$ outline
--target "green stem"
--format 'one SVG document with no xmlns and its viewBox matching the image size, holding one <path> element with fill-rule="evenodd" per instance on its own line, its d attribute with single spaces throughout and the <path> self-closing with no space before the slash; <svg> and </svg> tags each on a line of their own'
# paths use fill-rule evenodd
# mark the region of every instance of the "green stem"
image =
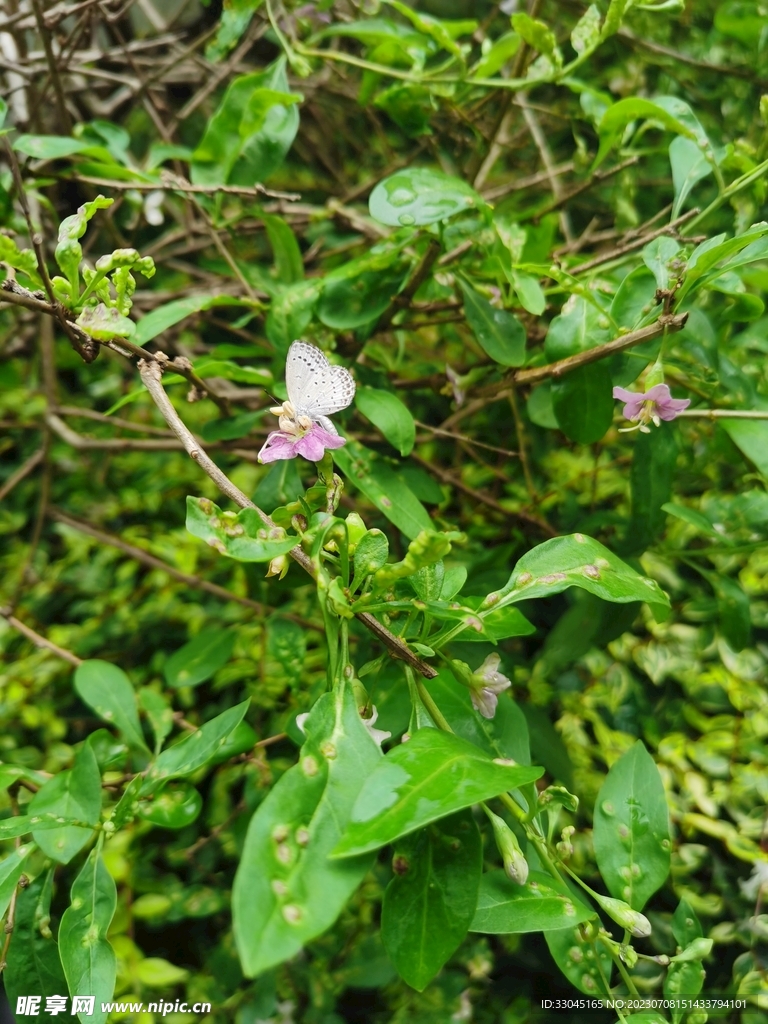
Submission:
<svg viewBox="0 0 768 1024">
<path fill-rule="evenodd" d="M 619 971 L 625 983 L 630 994 L 634 997 L 638 997 L 639 993 L 620 956 L 611 949 L 611 956 Z"/>
<path fill-rule="evenodd" d="M 440 730 L 453 733 L 453 730 L 445 718 L 426 687 L 422 679 L 416 679 L 415 682 L 418 694 L 424 706 Z M 414 671 L 410 667 L 406 667 L 406 672 L 410 672 Z"/>
<path fill-rule="evenodd" d="M 708 216 L 734 195 L 760 178 L 768 169 L 768 159 L 762 162 L 751 171 L 735 180 L 718 195 L 709 206 L 689 222 L 687 229 L 692 230 Z"/>
</svg>

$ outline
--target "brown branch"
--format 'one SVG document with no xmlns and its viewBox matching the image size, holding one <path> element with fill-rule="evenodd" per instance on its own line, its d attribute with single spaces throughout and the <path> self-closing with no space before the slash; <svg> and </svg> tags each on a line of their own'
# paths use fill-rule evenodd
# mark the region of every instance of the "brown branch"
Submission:
<svg viewBox="0 0 768 1024">
<path fill-rule="evenodd" d="M 512 379 L 515 384 L 534 384 L 546 379 L 557 379 L 581 366 L 597 361 L 634 346 L 654 339 L 666 333 L 672 333 L 683 329 L 687 320 L 688 313 L 681 314 L 663 314 L 654 324 L 626 334 L 606 343 L 546 365 L 516 371 Z"/>
<path fill-rule="evenodd" d="M 49 511 L 50 518 L 125 553 L 131 558 L 149 568 L 163 571 L 173 578 L 191 587 L 205 591 L 225 601 L 233 601 L 254 610 L 260 615 L 265 615 L 270 610 L 264 604 L 233 593 L 225 588 L 210 582 L 198 576 L 182 572 L 173 566 L 148 552 L 100 529 L 53 506 Z M 295 621 L 304 628 L 322 631 L 323 627 L 299 616 L 282 613 L 285 617 Z"/>
<path fill-rule="evenodd" d="M 662 227 L 652 232 L 625 243 L 607 252 L 599 254 L 590 260 L 571 268 L 569 272 L 573 275 L 580 274 L 618 258 L 642 247 L 654 239 L 665 234 L 674 234 L 676 228 L 694 217 L 700 212 L 698 208 L 694 208 Z"/>
<path fill-rule="evenodd" d="M 466 494 L 477 502 L 483 504 L 509 518 L 515 518 L 536 526 L 551 538 L 558 535 L 549 523 L 535 515 L 521 510 L 514 511 L 504 507 L 492 496 L 483 491 L 478 490 L 466 484 L 451 472 L 429 462 L 413 452 L 411 457 L 435 475 L 443 482 Z"/>
<path fill-rule="evenodd" d="M 177 176 L 166 171 L 161 173 L 160 180 L 156 182 L 148 182 L 115 180 L 78 174 L 74 175 L 77 181 L 117 190 L 129 191 L 152 192 L 160 190 L 175 191 L 187 194 L 215 195 L 225 194 L 255 198 L 266 197 L 292 202 L 298 201 L 301 197 L 299 193 L 271 190 L 259 183 L 249 187 L 243 186 L 215 185 L 194 185 Z"/>
<path fill-rule="evenodd" d="M 390 326 L 395 315 L 403 308 L 407 306 L 429 274 L 440 252 L 440 246 L 438 242 L 431 239 L 420 262 L 412 274 L 405 288 L 398 294 L 392 297 L 389 305 L 382 314 L 375 328 L 375 333 L 386 331 Z"/>
<path fill-rule="evenodd" d="M 48 650 L 69 663 L 76 666 L 81 664 L 82 660 L 73 653 L 53 643 L 22 622 L 7 609 L 0 607 L 0 614 L 10 625 L 33 643 L 37 648 Z"/>
<path fill-rule="evenodd" d="M 541 209 L 537 210 L 535 215 L 537 219 L 565 205 L 578 196 L 587 191 L 594 185 L 599 184 L 625 169 L 638 163 L 640 159 L 638 155 L 633 155 L 625 160 L 603 171 L 598 171 L 568 192 L 563 192 L 547 205 Z M 573 241 L 569 241 L 568 245 L 573 245 Z"/>
<path fill-rule="evenodd" d="M 38 29 L 43 45 L 56 98 L 56 104 L 59 123 L 58 127 L 62 134 L 69 135 L 72 127 L 70 115 L 66 105 L 66 99 L 56 59 L 52 47 L 50 30 L 46 22 L 40 0 L 31 0 L 33 10 Z"/>
<path fill-rule="evenodd" d="M 243 493 L 210 458 L 180 418 L 163 388 L 161 379 L 162 369 L 155 363 L 140 361 L 139 370 L 143 382 L 167 423 L 179 439 L 189 455 L 216 484 L 219 489 L 239 507 L 254 509 L 266 528 L 274 528 L 277 524 Z M 435 678 L 437 671 L 417 657 L 400 638 L 390 632 L 369 613 L 361 613 L 356 617 L 380 639 L 393 656 L 405 661 L 426 678 Z M 288 553 L 310 576 L 315 577 L 314 565 L 308 556 L 298 544 Z"/>
<path fill-rule="evenodd" d="M 0 489 L 0 501 L 4 500 L 7 495 L 24 479 L 37 467 L 44 457 L 45 453 L 45 448 L 40 448 L 23 463 L 5 482 Z"/>
</svg>

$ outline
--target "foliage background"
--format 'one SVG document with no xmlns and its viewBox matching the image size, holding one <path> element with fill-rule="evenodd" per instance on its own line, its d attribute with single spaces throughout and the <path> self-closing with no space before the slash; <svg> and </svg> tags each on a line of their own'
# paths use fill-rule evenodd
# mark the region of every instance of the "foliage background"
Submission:
<svg viewBox="0 0 768 1024">
<path fill-rule="evenodd" d="M 217 398 L 184 403 L 185 385 L 171 389 L 187 423 L 205 438 L 232 479 L 268 511 L 313 482 L 308 463 L 284 463 L 278 475 L 254 461 L 269 423 L 254 415 L 249 434 L 228 440 L 220 416 L 265 409 L 264 370 L 280 383 L 292 327 L 353 365 L 359 383 L 399 396 L 417 420 L 414 450 L 403 459 L 358 406 L 341 419 L 347 432 L 397 471 L 397 486 L 422 501 L 437 524 L 462 529 L 468 540 L 450 556 L 469 571 L 468 594 L 501 587 L 519 555 L 549 536 L 578 530 L 596 537 L 659 581 L 673 599 L 673 616 L 661 625 L 636 606 L 614 606 L 572 591 L 525 608 L 537 632 L 502 643 L 504 663 L 529 722 L 534 758 L 581 796 L 573 864 L 589 882 L 595 870 L 589 827 L 593 800 L 609 766 L 641 736 L 663 771 L 675 833 L 672 877 L 651 910 L 656 952 L 670 952 L 669 916 L 684 895 L 715 942 L 706 990 L 734 993 L 764 987 L 766 918 L 745 881 L 765 846 L 768 620 L 767 424 L 750 421 L 742 432 L 703 418 L 684 419 L 645 436 L 596 427 L 606 403 L 572 390 L 557 408 L 571 435 L 559 429 L 546 392 L 514 387 L 477 342 L 464 317 L 458 267 L 515 311 L 526 333 L 530 364 L 540 364 L 610 337 L 596 315 L 575 350 L 543 349 L 548 324 L 580 284 L 613 295 L 626 272 L 644 266 L 639 248 L 616 252 L 670 219 L 675 193 L 668 153 L 672 135 L 651 124 L 623 138 L 597 176 L 590 170 L 599 142 L 595 126 L 604 106 L 627 97 L 676 95 L 691 105 L 716 149 L 726 182 L 753 178 L 719 200 L 715 176 L 700 179 L 674 216 L 696 205 L 707 213 L 680 226 L 680 241 L 742 231 L 765 215 L 765 162 L 766 11 L 759 3 L 705 1 L 628 10 L 623 25 L 569 81 L 537 87 L 521 107 L 518 92 L 389 79 L 359 64 L 366 59 L 401 71 L 449 55 L 432 39 L 403 43 L 317 33 L 373 15 L 408 26 L 402 14 L 339 2 L 268 10 L 257 4 L 94 4 L 52 8 L 41 22 L 39 4 L 8 6 L 2 24 L 9 122 L 21 133 L 76 139 L 68 148 L 20 147 L 27 186 L 50 254 L 59 220 L 101 192 L 118 200 L 87 234 L 86 259 L 128 245 L 155 259 L 159 272 L 134 295 L 138 325 L 181 299 L 189 316 L 170 320 L 158 341 L 167 353 L 218 361 L 208 375 Z M 323 690 L 325 650 L 311 587 L 294 565 L 283 583 L 263 578 L 260 566 L 231 565 L 185 532 L 185 495 L 218 495 L 165 430 L 130 362 L 106 351 L 86 366 L 51 320 L 8 305 L 0 313 L 0 417 L 3 429 L 0 759 L 36 771 L 57 773 L 101 723 L 72 690 L 72 659 L 100 658 L 121 665 L 137 687 L 165 694 L 177 722 L 199 724 L 250 695 L 249 720 L 259 740 L 279 739 L 229 761 L 198 782 L 204 808 L 195 822 L 175 832 L 142 823 L 117 835 L 105 852 L 120 898 L 110 937 L 118 956 L 118 994 L 166 992 L 214 1003 L 213 1019 L 255 1021 L 527 1021 L 543 995 L 572 993 L 539 936 L 469 937 L 436 980 L 420 995 L 397 980 L 378 939 L 379 901 L 391 869 L 382 859 L 333 928 L 292 962 L 252 983 L 242 978 L 230 932 L 229 893 L 249 814 L 296 755 L 294 718 Z M 697 406 L 766 409 L 766 262 L 703 294 L 666 354 L 667 381 Z M 387 279 L 345 278 L 308 320 L 301 317 L 301 291 L 392 234 L 368 213 L 367 198 L 379 179 L 410 165 L 431 166 L 475 184 L 507 227 L 514 267 L 499 275 L 488 229 L 477 217 L 446 222 L 429 265 L 424 232 Z M 174 188 L 189 163 L 233 80 L 273 66 L 281 50 L 286 41 L 300 41 L 278 89 L 299 94 L 296 136 L 283 161 L 261 151 L 235 168 L 239 138 L 227 127 L 191 165 L 197 184 L 219 160 L 234 191 L 218 198 Z M 169 684 L 168 658 L 201 631 L 227 628 L 235 638 L 231 658 L 195 688 Z M 417 4 L 439 17 L 477 19 L 463 35 L 475 61 L 509 29 L 507 5 Z M 387 666 L 370 688 L 384 727 L 398 734 L 408 725 L 398 675 Z M 403 546 L 397 531 L 351 477 L 342 502 Z M 584 6 L 545 2 L 533 6 L 564 46 Z M 24 242 L 26 227 L 8 169 L 3 170 L 0 204 L 5 234 Z M 401 303 L 390 300 L 391 289 L 421 265 L 427 272 Z M 379 654 L 366 635 L 354 633 L 358 666 Z M 598 258 L 568 280 L 520 266 L 571 268 Z M 457 655 L 477 665 L 491 647 L 456 644 Z M 53 919 L 62 913 L 69 881 L 54 894 Z M 297 308 L 277 301 L 292 284 Z M 119 779 L 123 763 L 117 748 L 109 764 Z M 517 75 L 537 56 L 525 47 Z M 264 179 L 272 195 L 252 191 Z"/>
</svg>

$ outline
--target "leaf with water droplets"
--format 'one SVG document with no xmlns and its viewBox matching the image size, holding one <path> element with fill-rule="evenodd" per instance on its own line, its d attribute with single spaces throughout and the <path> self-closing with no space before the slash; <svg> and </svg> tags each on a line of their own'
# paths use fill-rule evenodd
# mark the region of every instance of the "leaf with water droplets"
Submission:
<svg viewBox="0 0 768 1024">
<path fill-rule="evenodd" d="M 350 687 L 341 692 L 322 695 L 305 724 L 307 739 L 300 752 L 298 763 L 282 775 L 251 819 L 233 890 L 233 915 L 235 938 L 244 972 L 250 978 L 294 956 L 306 943 L 330 927 L 368 870 L 373 859 L 370 855 L 342 860 L 330 860 L 328 855 L 338 841 L 363 781 L 381 759 L 381 752 L 360 718 Z"/>
<path fill-rule="evenodd" d="M 481 207 L 485 205 L 479 194 L 461 179 L 432 169 L 416 167 L 403 169 L 383 180 L 372 190 L 369 202 L 370 215 L 382 223 L 395 227 L 425 225 L 446 219 L 458 213 Z"/>
<path fill-rule="evenodd" d="M 627 902 L 634 910 L 641 910 L 651 895 L 659 889 L 670 872 L 669 814 L 664 789 L 659 771 L 642 742 L 638 740 L 611 768 L 599 792 L 595 807 L 593 840 L 598 867 L 611 895 Z"/>
</svg>

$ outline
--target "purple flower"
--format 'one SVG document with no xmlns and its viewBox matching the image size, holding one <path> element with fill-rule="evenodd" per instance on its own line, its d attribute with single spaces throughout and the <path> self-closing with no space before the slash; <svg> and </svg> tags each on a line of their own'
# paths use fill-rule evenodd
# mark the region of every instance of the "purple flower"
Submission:
<svg viewBox="0 0 768 1024">
<path fill-rule="evenodd" d="M 490 719 L 494 717 L 498 702 L 498 694 L 502 692 L 511 686 L 511 681 L 498 671 L 501 659 L 499 654 L 493 653 L 487 657 L 481 666 L 472 676 L 472 686 L 470 690 L 470 695 L 473 706 L 483 717 Z"/>
<path fill-rule="evenodd" d="M 646 393 L 635 393 L 620 387 L 613 387 L 613 398 L 624 402 L 623 417 L 639 425 L 635 428 L 649 433 L 648 423 L 652 422 L 658 427 L 661 420 L 668 421 L 674 420 L 678 414 L 690 405 L 690 399 L 673 399 L 668 384 L 659 383 L 653 386 Z"/>
<path fill-rule="evenodd" d="M 297 426 L 294 430 L 281 429 L 270 433 L 258 456 L 259 463 L 268 463 L 280 460 L 292 459 L 299 455 L 312 462 L 320 462 L 326 449 L 338 449 L 346 443 L 345 439 L 325 429 L 317 423 L 313 423 L 307 430 Z"/>
</svg>

